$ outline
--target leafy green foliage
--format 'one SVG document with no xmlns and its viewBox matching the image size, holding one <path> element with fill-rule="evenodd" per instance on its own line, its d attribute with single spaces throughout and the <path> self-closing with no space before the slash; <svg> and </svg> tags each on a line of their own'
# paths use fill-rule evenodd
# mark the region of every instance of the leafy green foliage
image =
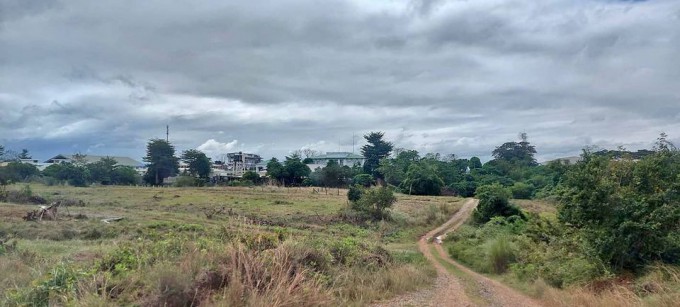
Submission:
<svg viewBox="0 0 680 307">
<path fill-rule="evenodd" d="M 382 220 L 390 217 L 388 209 L 396 202 L 396 198 L 391 190 L 385 187 L 380 187 L 378 188 L 374 188 L 368 189 L 362 192 L 360 197 L 358 200 L 351 202 L 351 208 L 356 211 L 363 214 L 366 217 L 375 220 Z"/>
<path fill-rule="evenodd" d="M 400 188 L 404 193 L 416 195 L 440 195 L 442 187 L 444 184 L 443 180 L 437 176 L 437 171 L 430 165 L 422 162 L 420 163 L 415 163 L 410 165 L 404 181 L 401 183 Z"/>
<path fill-rule="evenodd" d="M 349 189 L 347 195 L 348 200 L 353 203 L 358 201 L 360 200 L 364 190 L 361 186 L 357 185 L 353 185 L 349 187 Z"/>
<path fill-rule="evenodd" d="M 71 185 L 81 187 L 85 186 L 89 183 L 90 177 L 90 173 L 89 169 L 85 166 L 81 165 L 77 165 L 73 163 L 60 163 L 56 164 L 53 164 L 47 167 L 43 171 L 43 175 L 49 177 L 53 178 L 61 182 L 66 182 Z"/>
<path fill-rule="evenodd" d="M 477 189 L 477 196 L 479 199 L 479 204 L 473 213 L 473 220 L 477 223 L 486 223 L 494 217 L 499 216 L 509 217 L 510 216 L 518 216 L 523 217 L 523 214 L 519 208 L 509 203 L 510 192 L 505 188 L 498 184 L 491 184 L 493 185 L 482 186 Z"/>
<path fill-rule="evenodd" d="M 677 235 L 680 231 L 680 153 L 674 150 L 666 149 L 637 161 L 627 158 L 617 160 L 584 152 L 582 163 L 578 163 L 566 176 L 564 183 L 566 190 L 562 196 L 562 205 L 559 212 L 559 217 L 562 222 L 581 231 L 588 245 L 596 251 L 602 261 L 610 264 L 615 268 L 635 268 L 643 264 L 658 260 L 676 262 L 680 259 L 680 242 Z"/>
<path fill-rule="evenodd" d="M 267 176 L 278 181 L 282 181 L 285 177 L 284 168 L 282 164 L 276 158 L 272 158 L 271 160 L 267 162 Z"/>
<path fill-rule="evenodd" d="M 146 156 L 142 159 L 147 163 L 147 171 L 144 177 L 144 181 L 149 184 L 159 185 L 162 184 L 165 178 L 178 174 L 179 170 L 179 159 L 175 155 L 175 148 L 167 141 L 160 139 L 152 139 L 147 144 Z"/>
<path fill-rule="evenodd" d="M 303 163 L 300 157 L 295 155 L 286 158 L 283 165 L 283 172 L 286 183 L 290 185 L 297 185 L 301 184 L 304 179 L 310 175 L 311 171 L 307 165 Z"/>
<path fill-rule="evenodd" d="M 242 179 L 242 180 L 249 181 L 253 183 L 254 184 L 259 184 L 261 180 L 259 174 L 253 171 L 247 171 L 243 174 Z"/>
<path fill-rule="evenodd" d="M 510 188 L 512 195 L 513 198 L 518 199 L 530 199 L 533 195 L 535 189 L 533 185 L 523 182 L 515 182 Z"/>
<path fill-rule="evenodd" d="M 533 166 L 537 165 L 534 155 L 536 151 L 535 147 L 529 143 L 526 133 L 520 134 L 521 140 L 520 142 L 507 142 L 496 148 L 492 153 L 493 157 L 497 160 L 508 162 L 513 165 L 526 166 Z"/>
<path fill-rule="evenodd" d="M 189 175 L 194 176 L 201 178 L 206 179 L 210 176 L 212 163 L 210 159 L 202 152 L 198 150 L 194 149 L 190 149 L 182 152 L 181 160 L 188 165 L 188 169 Z"/>
<path fill-rule="evenodd" d="M 364 136 L 368 144 L 362 146 L 361 151 L 366 160 L 363 166 L 364 172 L 372 175 L 377 178 L 382 178 L 382 175 L 379 170 L 380 160 L 388 157 L 393 149 L 392 143 L 383 140 L 384 134 L 383 132 L 372 132 Z"/>
<path fill-rule="evenodd" d="M 5 182 L 20 182 L 25 181 L 34 176 L 39 176 L 40 174 L 39 170 L 33 165 L 16 161 L 8 163 L 6 167 L 0 167 L 0 177 L 4 178 Z"/>
<path fill-rule="evenodd" d="M 359 174 L 355 176 L 354 176 L 351 182 L 355 185 L 359 185 L 365 187 L 369 187 L 376 183 L 375 182 L 372 176 L 368 174 Z"/>
</svg>

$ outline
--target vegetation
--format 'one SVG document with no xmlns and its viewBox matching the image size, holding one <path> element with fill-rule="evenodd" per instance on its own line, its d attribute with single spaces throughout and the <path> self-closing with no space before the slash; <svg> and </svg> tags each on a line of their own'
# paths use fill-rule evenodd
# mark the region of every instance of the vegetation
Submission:
<svg viewBox="0 0 680 307">
<path fill-rule="evenodd" d="M 179 159 L 175 155 L 175 148 L 167 141 L 159 139 L 152 139 L 147 144 L 146 156 L 142 159 L 147 163 L 147 171 L 144 177 L 144 181 L 149 184 L 156 185 L 162 185 L 165 178 L 178 174 L 179 170 Z"/>
<path fill-rule="evenodd" d="M 365 159 L 363 167 L 365 173 L 373 175 L 376 178 L 382 178 L 379 168 L 380 160 L 388 157 L 392 151 L 393 147 L 392 143 L 383 140 L 384 134 L 383 132 L 372 132 L 364 136 L 364 137 L 368 144 L 365 145 L 360 149 Z"/>
<path fill-rule="evenodd" d="M 456 198 L 448 197 L 434 200 L 405 196 L 392 205 L 392 219 L 379 222 L 365 221 L 357 225 L 342 218 L 347 195 L 320 194 L 311 188 L 194 188 L 190 189 L 104 186 L 77 189 L 66 186 L 31 185 L 32 195 L 43 195 L 50 201 L 57 199 L 70 203 L 69 214 L 64 212 L 58 221 L 26 222 L 21 219 L 26 210 L 25 203 L 0 203 L 0 214 L 6 218 L 0 226 L 0 272 L 0 306 L 17 306 L 74 305 L 78 306 L 107 305 L 166 305 L 170 306 L 205 305 L 252 306 L 276 301 L 288 306 L 318 306 L 361 305 L 429 285 L 436 275 L 413 245 L 419 234 L 450 216 L 460 204 Z M 122 216 L 123 220 L 106 224 L 94 216 Z M 19 192 L 25 186 L 10 186 L 10 192 Z M 425 219 L 431 211 L 435 219 Z"/>
<path fill-rule="evenodd" d="M 351 202 L 351 208 L 359 213 L 362 217 L 366 219 L 381 220 L 389 218 L 390 215 L 388 211 L 396 201 L 396 198 L 391 190 L 385 187 L 375 187 L 377 188 L 365 189 L 357 194 L 354 189 L 354 191 L 348 194 L 348 198 Z M 356 190 L 357 186 L 353 186 Z"/>
<path fill-rule="evenodd" d="M 566 306 L 570 304 L 596 306 L 609 304 L 626 306 L 651 305 L 673 305 L 680 292 L 680 282 L 677 265 L 680 254 L 680 193 L 680 151 L 662 134 L 652 152 L 637 159 L 625 154 L 605 155 L 585 150 L 580 162 L 573 165 L 554 163 L 548 165 L 550 177 L 546 178 L 548 188 L 535 194 L 550 200 L 543 203 L 535 201 L 514 201 L 525 209 L 522 213 L 509 200 L 510 196 L 525 198 L 531 195 L 524 184 L 515 182 L 509 189 L 498 183 L 480 186 L 476 192 L 480 202 L 473 215 L 473 222 L 463 226 L 448 238 L 446 244 L 451 255 L 478 271 L 500 275 L 554 304 Z M 530 176 L 535 172 L 524 172 Z M 657 279 L 661 274 L 667 277 Z"/>
<path fill-rule="evenodd" d="M 206 180 L 210 177 L 212 161 L 202 152 L 198 150 L 194 149 L 190 149 L 183 152 L 181 157 L 181 161 L 187 164 L 188 168 L 188 175 L 200 178 Z"/>
</svg>

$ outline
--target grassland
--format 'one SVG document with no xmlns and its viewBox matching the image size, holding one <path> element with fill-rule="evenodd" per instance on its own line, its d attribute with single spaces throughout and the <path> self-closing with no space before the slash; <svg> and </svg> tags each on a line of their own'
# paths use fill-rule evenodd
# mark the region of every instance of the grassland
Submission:
<svg viewBox="0 0 680 307">
<path fill-rule="evenodd" d="M 450 197 L 422 197 L 398 195 L 391 221 L 351 223 L 344 218 L 347 209 L 346 190 L 304 188 L 250 187 L 216 188 L 75 187 L 31 185 L 28 192 L 51 201 L 61 200 L 66 206 L 61 206 L 58 221 L 25 222 L 22 217 L 37 205 L 20 203 L 0 203 L 0 294 L 0 305 L 16 306 L 31 305 L 116 306 L 120 305 L 169 306 L 201 305 L 212 306 L 250 306 L 361 305 L 429 285 L 436 274 L 416 249 L 417 237 L 433 226 L 443 222 L 461 206 L 461 199 Z M 123 217 L 119 222 L 103 223 L 102 218 Z M 14 191 L 26 191 L 25 184 L 8 187 Z"/>
</svg>

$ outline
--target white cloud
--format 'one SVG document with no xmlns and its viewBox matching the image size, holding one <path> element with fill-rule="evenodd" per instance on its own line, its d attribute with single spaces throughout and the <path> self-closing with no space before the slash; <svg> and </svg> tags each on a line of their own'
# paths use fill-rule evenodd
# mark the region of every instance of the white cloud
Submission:
<svg viewBox="0 0 680 307">
<path fill-rule="evenodd" d="M 237 148 L 239 144 L 238 140 L 233 140 L 229 142 L 225 143 L 217 141 L 214 139 L 209 139 L 202 144 L 195 148 L 206 153 L 209 157 L 213 157 L 231 152 L 233 152 Z"/>
</svg>

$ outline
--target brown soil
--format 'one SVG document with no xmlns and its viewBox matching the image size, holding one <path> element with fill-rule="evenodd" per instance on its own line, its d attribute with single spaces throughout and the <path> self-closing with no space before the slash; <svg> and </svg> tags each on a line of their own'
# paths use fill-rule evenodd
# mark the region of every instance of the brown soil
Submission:
<svg viewBox="0 0 680 307">
<path fill-rule="evenodd" d="M 397 297 L 391 300 L 376 303 L 372 305 L 377 307 L 388 306 L 477 306 L 478 304 L 470 298 L 466 292 L 461 280 L 446 269 L 440 262 L 436 260 L 430 249 L 430 244 L 437 235 L 445 236 L 448 232 L 453 231 L 465 222 L 477 204 L 477 200 L 470 199 L 447 222 L 423 236 L 418 242 L 419 249 L 428 260 L 437 269 L 438 277 L 433 287 Z M 435 248 L 440 258 L 454 266 L 474 280 L 480 293 L 474 293 L 470 295 L 481 297 L 486 303 L 483 305 L 496 306 L 542 306 L 539 302 L 516 291 L 495 280 L 488 278 L 469 269 L 450 258 L 441 245 L 435 243 Z"/>
</svg>

